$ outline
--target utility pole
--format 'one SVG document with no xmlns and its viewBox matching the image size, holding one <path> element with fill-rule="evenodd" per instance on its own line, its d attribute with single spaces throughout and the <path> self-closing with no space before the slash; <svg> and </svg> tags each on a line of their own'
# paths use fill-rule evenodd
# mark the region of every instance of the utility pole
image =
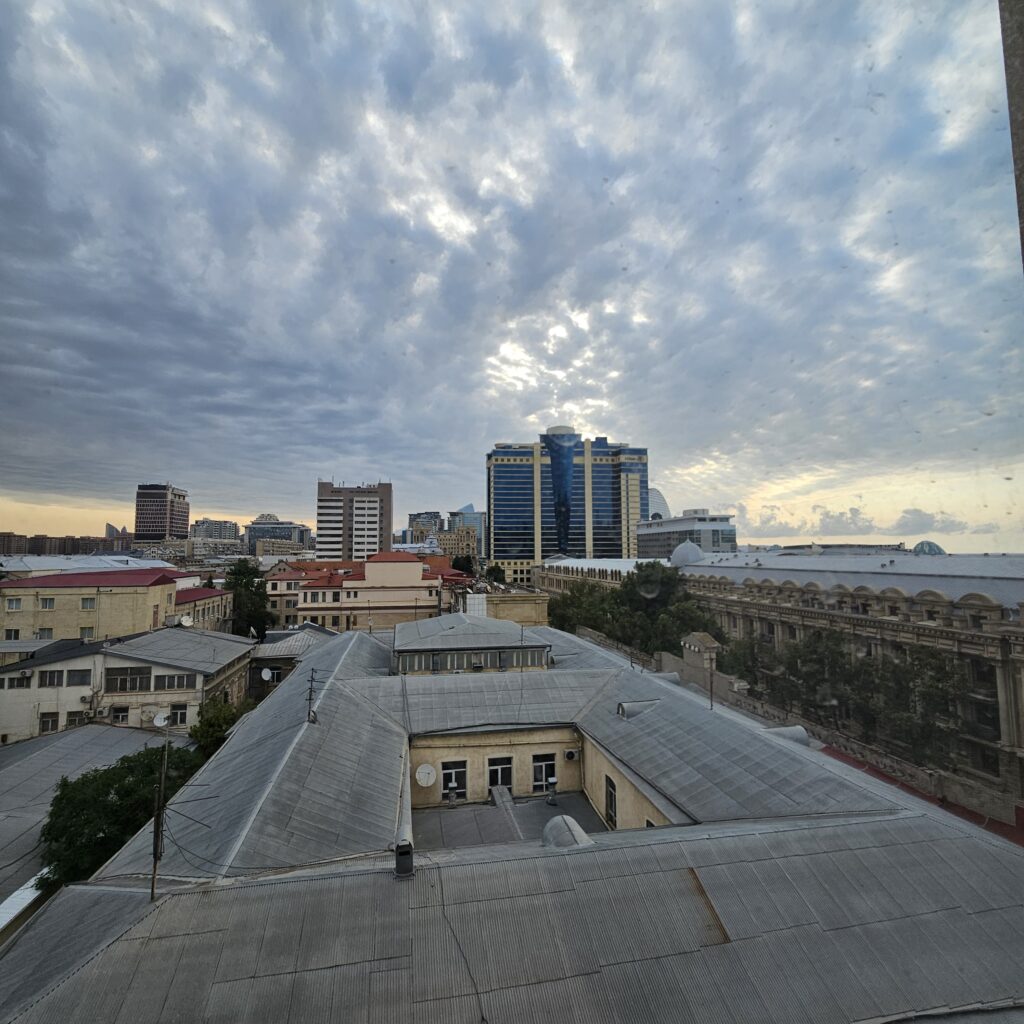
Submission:
<svg viewBox="0 0 1024 1024">
<path fill-rule="evenodd" d="M 169 742 L 165 726 L 165 740 L 162 753 L 160 777 L 158 785 L 154 787 L 154 805 L 153 860 L 150 897 L 152 903 L 156 898 L 156 888 L 158 865 L 163 853 L 163 828 L 164 804 Z"/>
<path fill-rule="evenodd" d="M 309 685 L 307 693 L 307 723 L 315 723 L 317 719 L 316 713 L 313 707 L 315 692 L 314 687 L 316 670 L 310 667 L 309 676 Z"/>
</svg>

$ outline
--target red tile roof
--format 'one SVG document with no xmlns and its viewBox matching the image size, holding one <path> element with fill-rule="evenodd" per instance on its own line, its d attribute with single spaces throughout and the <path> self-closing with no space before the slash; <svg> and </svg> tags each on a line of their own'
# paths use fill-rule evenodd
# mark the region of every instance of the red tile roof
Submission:
<svg viewBox="0 0 1024 1024">
<path fill-rule="evenodd" d="M 380 552 L 366 559 L 369 562 L 417 562 L 422 561 L 415 555 L 408 552 Z"/>
<path fill-rule="evenodd" d="M 223 596 L 229 594 L 229 591 L 217 588 L 196 587 L 177 591 L 175 598 L 175 604 L 180 605 L 192 603 L 209 598 L 213 598 Z"/>
<path fill-rule="evenodd" d="M 12 580 L 0 581 L 0 589 L 71 588 L 110 587 L 147 587 L 174 583 L 175 577 L 171 571 L 160 569 L 135 569 L 101 572 L 63 573 Z"/>
</svg>

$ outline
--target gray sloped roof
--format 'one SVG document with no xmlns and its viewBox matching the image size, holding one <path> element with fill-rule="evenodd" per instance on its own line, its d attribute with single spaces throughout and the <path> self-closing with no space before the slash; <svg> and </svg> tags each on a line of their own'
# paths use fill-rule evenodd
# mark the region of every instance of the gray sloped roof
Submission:
<svg viewBox="0 0 1024 1024">
<path fill-rule="evenodd" d="M 221 749 L 168 804 L 168 838 L 160 870 L 166 877 L 205 878 L 274 869 L 383 848 L 393 840 L 406 741 L 404 730 L 358 696 L 335 682 L 351 670 L 361 675 L 388 658 L 387 649 L 362 634 L 347 633 L 317 646 L 300 663 L 300 667 L 253 712 L 244 718 Z M 151 844 L 145 828 L 97 873 L 100 878 L 144 874 L 150 864 Z M 307 722 L 307 675 L 310 668 L 315 669 L 314 698 L 318 722 Z M 376 784 L 366 784 L 360 765 L 379 772 Z"/>
<path fill-rule="evenodd" d="M 1024 1001 L 1024 857 L 1020 850 L 920 815 L 874 821 L 676 828 L 594 836 L 594 845 L 561 850 L 535 845 L 484 848 L 421 864 L 414 879 L 396 882 L 387 866 L 363 865 L 173 893 L 49 992 L 41 989 L 19 1021 L 69 1024 L 115 1019 L 119 1010 L 136 1024 L 181 1020 L 297 1020 L 310 1024 L 344 1019 L 505 1024 L 553 1021 L 738 1022 L 854 1022 L 962 1009 L 966 1012 Z M 14 945 L 10 967 L 20 973 L 27 953 Z M 1014 1020 L 995 1011 L 986 1020 Z"/>
<path fill-rule="evenodd" d="M 893 809 L 892 801 L 799 757 L 790 744 L 755 730 L 734 718 L 709 710 L 701 698 L 657 677 L 624 670 L 576 722 L 581 730 L 608 750 L 697 821 L 818 814 Z M 625 719 L 616 713 L 619 703 L 648 704 L 643 713 Z"/>
<path fill-rule="evenodd" d="M 182 627 L 170 627 L 142 634 L 110 647 L 107 653 L 112 656 L 121 656 L 211 674 L 215 673 L 241 656 L 255 645 L 251 639 L 218 632 Z"/>
<path fill-rule="evenodd" d="M 594 698 L 617 672 L 607 665 L 604 671 L 542 671 L 393 676 L 369 680 L 352 680 L 348 685 L 401 722 L 411 735 L 476 727 L 547 725 L 572 723 L 586 704 Z"/>
<path fill-rule="evenodd" d="M 320 627 L 315 627 L 310 624 L 304 624 L 303 628 L 292 630 L 268 632 L 264 640 L 253 648 L 252 655 L 253 659 L 296 658 L 329 639 L 339 635 L 337 632 Z"/>
<path fill-rule="evenodd" d="M 4 900 L 41 870 L 39 835 L 47 816 L 56 786 L 62 777 L 73 779 L 90 769 L 109 766 L 121 757 L 162 743 L 163 735 L 145 730 L 91 723 L 80 727 L 10 745 L 0 748 L 0 901 Z M 187 738 L 171 737 L 174 745 L 188 745 Z"/>
<path fill-rule="evenodd" d="M 542 646 L 545 642 L 535 635 L 533 629 L 526 629 L 511 621 L 459 613 L 396 624 L 394 631 L 394 648 L 395 652 L 453 650 L 491 648 L 505 648 L 511 646 Z"/>
</svg>

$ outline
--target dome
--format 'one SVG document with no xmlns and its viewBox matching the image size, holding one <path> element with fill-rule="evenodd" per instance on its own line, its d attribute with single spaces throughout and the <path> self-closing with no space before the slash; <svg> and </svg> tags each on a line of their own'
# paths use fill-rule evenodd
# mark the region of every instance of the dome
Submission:
<svg viewBox="0 0 1024 1024">
<path fill-rule="evenodd" d="M 671 565 L 678 568 L 701 562 L 704 557 L 704 553 L 699 546 L 691 541 L 685 541 L 674 549 L 670 559 Z"/>
<path fill-rule="evenodd" d="M 651 520 L 662 519 L 668 519 L 672 517 L 667 501 L 660 490 L 655 487 L 648 487 L 648 493 L 649 515 Z"/>
<path fill-rule="evenodd" d="M 943 548 L 936 543 L 930 540 L 922 540 L 913 547 L 912 553 L 916 555 L 945 555 L 946 553 Z"/>
</svg>

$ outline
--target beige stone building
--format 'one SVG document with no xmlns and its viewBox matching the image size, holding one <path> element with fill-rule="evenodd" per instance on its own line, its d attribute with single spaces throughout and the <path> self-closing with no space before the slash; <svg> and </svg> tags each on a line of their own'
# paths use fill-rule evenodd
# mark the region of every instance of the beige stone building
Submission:
<svg viewBox="0 0 1024 1024">
<path fill-rule="evenodd" d="M 48 640 L 67 639 L 97 640 L 158 628 L 175 616 L 179 574 L 158 568 L 94 573 L 73 573 L 0 581 L 0 638 L 9 640 L 36 639 Z"/>
<path fill-rule="evenodd" d="M 959 772 L 1024 801 L 1024 637 L 1021 614 L 1024 604 L 1024 556 L 894 554 L 872 555 L 794 554 L 754 552 L 708 557 L 684 566 L 687 589 L 700 601 L 729 636 L 750 640 L 779 651 L 789 642 L 802 640 L 818 629 L 841 633 L 852 656 L 902 658 L 908 647 L 924 647 L 953 657 L 966 674 L 967 688 L 958 708 L 962 726 L 952 751 Z"/>
<path fill-rule="evenodd" d="M 436 537 L 438 545 L 443 553 L 449 557 L 468 556 L 475 559 L 477 555 L 478 543 L 477 533 L 475 527 L 469 526 L 461 526 L 454 529 L 437 532 Z"/>
<path fill-rule="evenodd" d="M 239 703 L 246 693 L 248 667 L 253 640 L 194 628 L 171 627 L 105 642 L 86 643 L 69 649 L 62 645 L 50 645 L 27 659 L 0 668 L 0 744 L 80 726 L 92 720 L 133 727 L 153 727 L 156 716 L 165 712 L 170 718 L 169 728 L 181 732 L 196 723 L 200 704 L 208 699 Z"/>
<path fill-rule="evenodd" d="M 392 627 L 398 623 L 436 616 L 444 611 L 449 595 L 443 588 L 440 576 L 414 555 L 401 552 L 382 552 L 367 559 L 362 569 L 340 574 L 332 573 L 300 583 L 297 589 L 296 619 L 340 630 L 367 630 Z"/>
</svg>

